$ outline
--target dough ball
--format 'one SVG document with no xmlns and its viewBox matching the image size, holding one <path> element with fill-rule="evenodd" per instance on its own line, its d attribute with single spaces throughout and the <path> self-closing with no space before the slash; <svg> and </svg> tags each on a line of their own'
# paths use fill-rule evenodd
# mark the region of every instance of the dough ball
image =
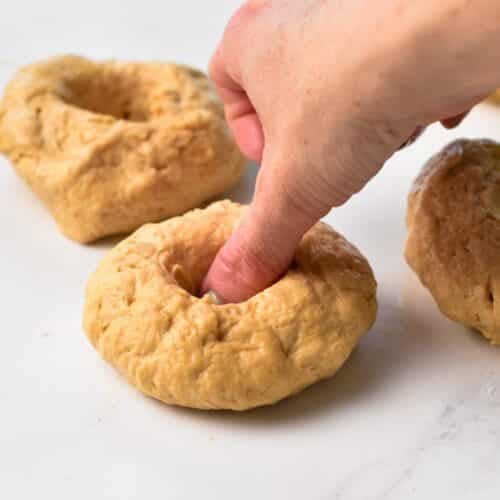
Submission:
<svg viewBox="0 0 500 500">
<path fill-rule="evenodd" d="M 409 197 L 407 220 L 409 234 L 406 247 L 406 257 L 409 264 L 433 296 L 442 312 L 451 319 L 480 331 L 487 339 L 496 344 L 500 344 L 500 144 L 487 140 L 460 140 L 451 144 L 429 161 L 415 182 Z"/>
</svg>

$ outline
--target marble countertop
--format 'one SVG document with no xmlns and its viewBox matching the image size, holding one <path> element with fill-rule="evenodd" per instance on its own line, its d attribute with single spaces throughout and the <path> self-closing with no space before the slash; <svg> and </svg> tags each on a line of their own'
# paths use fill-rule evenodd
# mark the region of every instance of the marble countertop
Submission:
<svg viewBox="0 0 500 500">
<path fill-rule="evenodd" d="M 0 497 L 12 500 L 35 498 L 141 500 L 146 498 L 224 500 L 228 499 L 321 500 L 492 500 L 500 497 L 500 349 L 491 347 L 477 335 L 443 317 L 403 260 L 405 200 L 411 181 L 427 158 L 456 136 L 500 138 L 500 110 L 483 104 L 454 132 L 433 126 L 416 145 L 396 155 L 375 180 L 346 206 L 333 212 L 325 219 L 357 245 L 369 259 L 379 282 L 380 313 L 376 324 L 338 376 L 278 405 L 242 414 L 199 412 L 168 407 L 146 398 L 133 389 L 97 356 L 86 340 L 80 327 L 84 282 L 110 244 L 82 247 L 63 238 L 56 230 L 50 216 L 4 160 L 0 158 L 0 296 L 2 327 L 0 358 Z M 0 22 L 0 83 L 2 87 L 18 65 L 57 53 L 74 52 L 96 58 L 171 59 L 205 67 L 230 13 L 237 7 L 239 1 L 100 1 L 74 2 L 17 0 L 4 6 Z M 235 200 L 249 201 L 257 169 L 252 166 L 243 182 L 230 194 Z"/>
</svg>

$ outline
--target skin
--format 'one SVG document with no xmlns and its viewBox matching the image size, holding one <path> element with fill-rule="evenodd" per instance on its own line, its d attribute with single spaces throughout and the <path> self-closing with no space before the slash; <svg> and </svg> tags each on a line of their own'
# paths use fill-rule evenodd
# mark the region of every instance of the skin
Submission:
<svg viewBox="0 0 500 500">
<path fill-rule="evenodd" d="M 232 18 L 211 64 L 211 75 L 224 102 L 228 122 L 241 149 L 250 158 L 261 164 L 254 197 L 247 215 L 233 236 L 219 252 L 203 283 L 202 292 L 214 291 L 222 302 L 242 302 L 272 284 L 285 272 L 304 233 L 333 208 L 344 203 L 364 186 L 418 129 L 440 120 L 447 128 L 458 125 L 466 112 L 500 85 L 500 67 L 497 63 L 500 52 L 500 7 L 490 0 L 379 0 L 375 9 L 371 0 L 257 0 L 246 2 Z"/>
</svg>

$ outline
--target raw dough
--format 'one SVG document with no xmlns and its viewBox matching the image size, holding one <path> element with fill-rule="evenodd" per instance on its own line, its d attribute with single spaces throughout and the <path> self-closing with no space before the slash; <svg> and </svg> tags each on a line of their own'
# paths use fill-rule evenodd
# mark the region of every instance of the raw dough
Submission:
<svg viewBox="0 0 500 500">
<path fill-rule="evenodd" d="M 117 246 L 100 264 L 87 286 L 84 326 L 89 339 L 103 357 L 125 375 L 132 384 L 148 395 L 168 403 L 202 409 L 222 409 L 243 410 L 274 403 L 320 380 L 333 375 L 344 363 L 361 337 L 373 324 L 376 314 L 376 283 L 369 265 L 356 249 L 325 224 L 319 223 L 304 237 L 290 271 L 276 284 L 244 303 L 220 306 L 213 303 L 208 295 L 201 299 L 194 296 L 216 253 L 231 234 L 244 212 L 243 206 L 224 201 L 160 224 L 144 226 Z"/>
<path fill-rule="evenodd" d="M 406 248 L 407 261 L 434 297 L 442 312 L 451 319 L 478 330 L 493 343 L 500 344 L 500 144 L 488 140 L 476 141 L 461 140 L 451 144 L 430 160 L 416 181 L 409 197 L 407 220 L 409 232 Z"/>
<path fill-rule="evenodd" d="M 196 70 L 172 64 L 154 63 L 97 63 L 75 56 L 62 56 L 22 68 L 7 87 L 3 101 L 0 105 L 0 150 L 10 158 L 18 172 L 50 209 L 64 234 L 80 242 L 89 242 L 108 235 L 128 232 L 144 224 L 180 214 L 225 191 L 235 184 L 243 173 L 245 161 L 236 146 L 225 123 L 222 107 L 206 77 Z"/>
<path fill-rule="evenodd" d="M 489 101 L 493 103 L 493 104 L 500 105 L 500 90 L 497 90 L 496 92 L 492 94 L 489 98 Z"/>
</svg>

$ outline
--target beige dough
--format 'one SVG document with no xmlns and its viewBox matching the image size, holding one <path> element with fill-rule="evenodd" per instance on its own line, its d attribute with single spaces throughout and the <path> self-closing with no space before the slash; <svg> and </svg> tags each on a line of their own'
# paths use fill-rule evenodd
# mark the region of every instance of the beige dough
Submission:
<svg viewBox="0 0 500 500">
<path fill-rule="evenodd" d="M 274 403 L 334 374 L 344 363 L 361 337 L 373 324 L 376 314 L 376 283 L 369 265 L 356 249 L 325 224 L 319 223 L 305 236 L 296 254 L 293 266 L 278 283 L 242 304 L 215 305 L 209 296 L 199 299 L 194 296 L 217 251 L 230 236 L 245 210 L 242 206 L 223 201 L 156 225 L 144 226 L 110 252 L 100 264 L 87 286 L 84 327 L 89 339 L 104 358 L 113 365 L 135 386 L 148 395 L 167 403 L 202 409 L 222 409 L 243 410 Z"/>
<path fill-rule="evenodd" d="M 442 312 L 451 319 L 478 330 L 493 343 L 500 344 L 500 145 L 491 141 L 472 141 L 462 140 L 453 143 L 431 159 L 415 182 L 414 187 L 409 197 L 407 223 L 409 232 L 406 248 L 407 261 L 434 297 Z"/>
<path fill-rule="evenodd" d="M 0 151 L 10 158 L 17 171 L 49 208 L 63 233 L 78 242 L 90 242 L 108 235 L 128 232 L 148 222 L 158 221 L 184 212 L 222 193 L 236 183 L 243 173 L 245 161 L 236 146 L 225 123 L 222 107 L 206 77 L 198 71 L 174 64 L 152 63 L 96 63 L 76 56 L 61 56 L 21 69 L 7 87 L 0 108 Z"/>
<path fill-rule="evenodd" d="M 492 103 L 498 105 L 500 105 L 500 90 L 498 90 L 490 96 L 488 100 Z"/>
</svg>

